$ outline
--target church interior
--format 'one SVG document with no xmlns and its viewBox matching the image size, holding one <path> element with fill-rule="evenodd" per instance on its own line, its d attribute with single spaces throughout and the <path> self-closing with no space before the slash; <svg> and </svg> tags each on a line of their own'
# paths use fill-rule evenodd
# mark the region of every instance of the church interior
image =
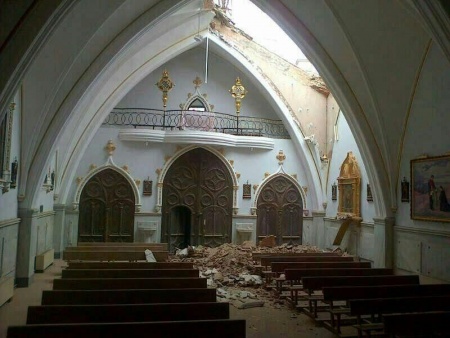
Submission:
<svg viewBox="0 0 450 338">
<path fill-rule="evenodd" d="M 63 0 L 41 1 L 1 1 L 0 64 L 0 224 L 0 311 L 12 303 L 11 297 L 42 282 L 46 270 L 64 265 L 67 249 L 95 243 L 110 245 L 144 244 L 157 253 L 163 246 L 166 254 L 174 258 L 177 252 L 194 248 L 250 247 L 257 250 L 269 238 L 271 247 L 300 247 L 341 254 L 399 275 L 416 275 L 421 283 L 442 284 L 450 283 L 450 200 L 450 154 L 448 108 L 450 104 L 450 9 L 445 0 L 358 1 L 236 0 Z M 256 15 L 267 18 L 291 40 L 293 48 L 275 39 Z M 299 48 L 301 57 L 289 57 L 294 48 Z"/>
</svg>

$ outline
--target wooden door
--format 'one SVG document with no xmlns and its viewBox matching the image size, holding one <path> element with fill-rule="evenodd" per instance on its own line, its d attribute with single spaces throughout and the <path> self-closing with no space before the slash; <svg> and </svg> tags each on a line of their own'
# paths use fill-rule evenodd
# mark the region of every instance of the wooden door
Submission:
<svg viewBox="0 0 450 338">
<path fill-rule="evenodd" d="M 291 242 L 297 244 L 302 244 L 303 206 L 301 195 L 299 190 L 290 180 L 283 176 L 278 176 L 268 182 L 263 188 L 258 198 L 257 205 L 257 235 L 258 241 L 267 236 L 271 235 L 275 236 L 278 245 Z"/>
<path fill-rule="evenodd" d="M 190 245 L 203 245 L 214 247 L 230 241 L 231 237 L 232 207 L 233 186 L 231 177 L 225 165 L 214 154 L 204 149 L 198 148 L 180 156 L 172 165 L 165 176 L 163 189 L 162 224 L 162 236 L 161 241 L 169 243 L 171 250 L 183 247 L 182 238 L 190 237 Z M 181 206 L 188 208 L 190 212 L 190 221 L 183 225 L 176 221 L 176 211 Z M 190 231 L 190 235 L 186 236 L 186 231 Z"/>
<path fill-rule="evenodd" d="M 135 200 L 133 191 L 131 186 L 124 176 L 117 172 L 111 169 L 105 169 L 91 178 L 84 187 L 80 197 L 78 237 L 78 242 L 133 242 L 134 232 L 134 220 Z"/>
</svg>

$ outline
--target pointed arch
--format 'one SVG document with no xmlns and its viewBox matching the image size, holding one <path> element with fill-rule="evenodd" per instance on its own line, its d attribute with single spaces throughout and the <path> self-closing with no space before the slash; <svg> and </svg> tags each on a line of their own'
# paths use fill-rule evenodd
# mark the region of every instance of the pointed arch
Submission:
<svg viewBox="0 0 450 338">
<path fill-rule="evenodd" d="M 113 161 L 111 155 L 105 164 L 96 168 L 92 169 L 87 175 L 87 176 L 82 178 L 77 188 L 73 204 L 73 209 L 77 210 L 79 206 L 81 194 L 85 186 L 89 181 L 93 177 L 102 171 L 108 169 L 110 169 L 122 175 L 130 185 L 132 189 L 134 194 L 135 206 L 135 212 L 140 211 L 141 205 L 141 201 L 138 187 L 136 183 L 132 177 L 127 171 L 122 168 L 118 167 Z"/>
</svg>

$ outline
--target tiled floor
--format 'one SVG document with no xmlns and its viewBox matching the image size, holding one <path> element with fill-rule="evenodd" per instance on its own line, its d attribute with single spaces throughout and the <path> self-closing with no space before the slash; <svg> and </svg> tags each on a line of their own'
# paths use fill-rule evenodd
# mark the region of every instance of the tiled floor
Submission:
<svg viewBox="0 0 450 338">
<path fill-rule="evenodd" d="M 301 338 L 310 338 L 314 337 L 325 338 L 331 338 L 336 336 L 322 327 L 315 327 L 314 322 L 310 318 L 303 314 L 296 313 L 285 307 L 278 309 L 268 306 L 256 308 L 244 309 L 243 310 L 230 306 L 231 318 L 240 319 L 246 319 L 247 327 L 247 338 L 266 338 L 279 337 L 288 338 L 292 337 Z M 56 260 L 54 264 L 46 269 L 44 273 L 35 274 L 33 283 L 27 288 L 19 288 L 15 290 L 15 294 L 11 302 L 7 303 L 0 307 L 0 338 L 6 337 L 7 331 L 7 327 L 13 325 L 24 325 L 26 322 L 27 309 L 29 305 L 40 305 L 42 290 L 52 289 L 52 282 L 54 278 L 61 276 L 61 269 L 64 264 L 62 260 Z"/>
</svg>

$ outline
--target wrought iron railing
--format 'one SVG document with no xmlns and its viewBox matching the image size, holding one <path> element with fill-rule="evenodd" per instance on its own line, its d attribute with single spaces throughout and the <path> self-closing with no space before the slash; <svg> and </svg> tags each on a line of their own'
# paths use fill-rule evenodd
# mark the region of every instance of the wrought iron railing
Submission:
<svg viewBox="0 0 450 338">
<path fill-rule="evenodd" d="M 281 120 L 276 120 L 244 116 L 240 116 L 220 113 L 216 112 L 209 112 L 178 110 L 162 110 L 139 108 L 115 108 L 107 117 L 103 123 L 104 125 L 125 126 L 131 126 L 135 128 L 150 128 L 160 130 L 195 130 L 217 132 L 235 135 L 248 136 L 262 136 L 272 138 L 289 139 L 290 137 Z"/>
</svg>

